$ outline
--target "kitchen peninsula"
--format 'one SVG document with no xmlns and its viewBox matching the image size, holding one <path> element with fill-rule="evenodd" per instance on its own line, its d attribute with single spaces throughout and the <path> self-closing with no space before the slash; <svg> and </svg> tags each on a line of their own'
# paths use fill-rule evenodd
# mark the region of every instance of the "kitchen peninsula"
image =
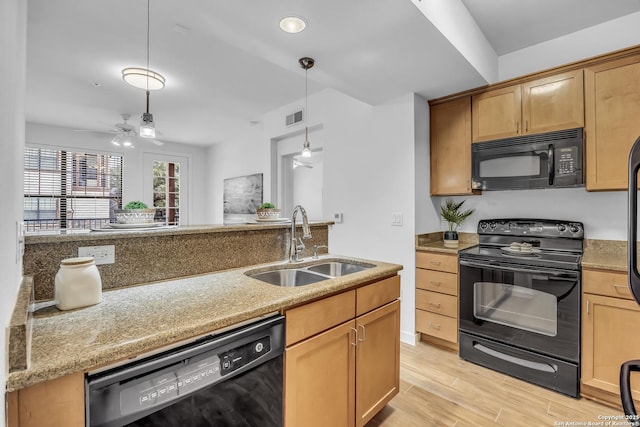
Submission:
<svg viewBox="0 0 640 427">
<path fill-rule="evenodd" d="M 398 378 L 399 360 L 399 265 L 325 254 L 314 260 L 305 252 L 303 261 L 295 264 L 296 269 L 336 260 L 369 267 L 362 271 L 298 287 L 274 286 L 249 277 L 247 273 L 291 267 L 284 259 L 284 244 L 289 226 L 283 225 L 193 227 L 138 233 L 123 232 L 27 237 L 26 258 L 30 258 L 36 249 L 49 254 L 58 246 L 58 257 L 73 256 L 79 245 L 116 244 L 116 266 L 126 264 L 122 254 L 136 258 L 136 251 L 147 251 L 146 257 L 153 254 L 142 246 L 153 245 L 155 250 L 161 250 L 164 258 L 152 266 L 169 265 L 161 274 L 173 274 L 169 256 L 179 257 L 184 268 L 212 268 L 206 273 L 183 271 L 179 278 L 165 277 L 131 286 L 123 286 L 119 275 L 101 271 L 112 286 L 105 289 L 102 302 L 94 306 L 63 312 L 45 302 L 37 303 L 30 319 L 32 330 L 30 363 L 27 369 L 11 371 L 7 383 L 9 414 L 17 426 L 32 425 L 43 415 L 54 421 L 53 425 L 84 425 L 84 377 L 86 372 L 143 355 L 155 350 L 276 313 L 284 313 L 287 324 L 287 352 L 295 348 L 299 351 L 332 331 L 366 324 L 368 337 L 375 342 L 377 327 L 385 331 L 384 347 L 389 349 L 390 373 L 386 378 Z M 395 381 L 372 402 L 358 403 L 359 412 L 354 415 L 365 423 L 399 391 Z M 316 223 L 311 226 L 314 237 L 307 246 L 326 244 L 328 223 Z M 321 328 L 311 332 L 297 314 L 320 309 L 323 313 L 312 317 Z M 45 301 L 51 291 L 44 280 L 37 291 Z M 25 258 L 25 274 L 28 266 L 44 266 Z M 299 410 L 295 415 L 299 421 L 309 414 Z M 207 264 L 210 258 L 218 258 L 219 265 Z M 349 338 L 345 350 L 355 352 Z M 367 354 L 360 348 L 358 362 L 364 367 L 360 354 Z M 298 330 L 298 335 L 290 337 L 288 332 Z M 167 245 L 173 250 L 165 258 Z M 355 375 L 354 368 L 344 375 Z M 61 394 L 59 386 L 69 393 Z M 238 268 L 233 263 L 245 263 Z"/>
</svg>

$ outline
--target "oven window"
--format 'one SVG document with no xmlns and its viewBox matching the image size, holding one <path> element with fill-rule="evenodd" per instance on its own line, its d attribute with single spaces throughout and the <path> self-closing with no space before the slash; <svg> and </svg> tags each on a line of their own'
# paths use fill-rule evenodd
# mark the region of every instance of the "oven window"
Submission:
<svg viewBox="0 0 640 427">
<path fill-rule="evenodd" d="M 474 287 L 474 318 L 549 336 L 557 336 L 557 299 L 554 295 L 525 287 L 493 282 L 475 282 Z"/>
<path fill-rule="evenodd" d="M 517 177 L 526 176 L 540 176 L 541 172 L 540 157 L 535 155 L 528 154 L 519 156 L 497 157 L 479 161 L 479 174 L 481 178 Z"/>
</svg>

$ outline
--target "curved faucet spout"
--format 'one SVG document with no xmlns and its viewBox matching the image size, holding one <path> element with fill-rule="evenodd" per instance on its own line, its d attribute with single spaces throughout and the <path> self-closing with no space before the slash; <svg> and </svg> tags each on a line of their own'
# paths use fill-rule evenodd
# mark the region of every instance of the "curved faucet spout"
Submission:
<svg viewBox="0 0 640 427">
<path fill-rule="evenodd" d="M 312 238 L 310 227 L 308 222 L 308 218 L 305 209 L 301 205 L 297 205 L 293 210 L 291 220 L 291 242 L 289 262 L 295 262 L 299 261 L 299 256 L 305 248 L 302 239 L 306 240 Z M 296 217 L 298 210 L 302 216 L 302 227 L 303 235 L 301 240 L 296 238 Z"/>
</svg>

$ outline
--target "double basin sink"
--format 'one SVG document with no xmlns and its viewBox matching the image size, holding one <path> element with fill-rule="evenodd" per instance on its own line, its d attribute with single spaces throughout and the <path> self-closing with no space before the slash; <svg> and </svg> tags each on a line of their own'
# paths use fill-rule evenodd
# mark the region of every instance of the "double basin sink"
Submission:
<svg viewBox="0 0 640 427">
<path fill-rule="evenodd" d="M 343 261 L 329 261 L 318 264 L 297 268 L 279 268 L 255 273 L 247 272 L 248 276 L 276 286 L 291 287 L 302 286 L 362 271 L 374 267 L 374 265 L 368 264 L 359 264 Z"/>
</svg>

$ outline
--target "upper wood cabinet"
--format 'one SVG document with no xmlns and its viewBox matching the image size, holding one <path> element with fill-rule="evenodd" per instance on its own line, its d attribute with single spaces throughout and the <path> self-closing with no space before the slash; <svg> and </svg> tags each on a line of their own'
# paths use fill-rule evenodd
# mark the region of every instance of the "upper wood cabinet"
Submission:
<svg viewBox="0 0 640 427">
<path fill-rule="evenodd" d="M 625 58 L 607 62 L 585 68 L 586 155 L 586 190 L 626 190 L 628 185 L 627 168 L 630 149 L 640 132 L 640 54 Z"/>
<path fill-rule="evenodd" d="M 579 127 L 584 127 L 584 82 L 582 70 L 575 70 L 515 85 L 488 91 L 472 96 L 472 141 L 477 142 Z"/>
<path fill-rule="evenodd" d="M 468 96 L 451 101 L 430 106 L 430 195 L 450 195 L 471 194 L 471 97 Z"/>
</svg>

